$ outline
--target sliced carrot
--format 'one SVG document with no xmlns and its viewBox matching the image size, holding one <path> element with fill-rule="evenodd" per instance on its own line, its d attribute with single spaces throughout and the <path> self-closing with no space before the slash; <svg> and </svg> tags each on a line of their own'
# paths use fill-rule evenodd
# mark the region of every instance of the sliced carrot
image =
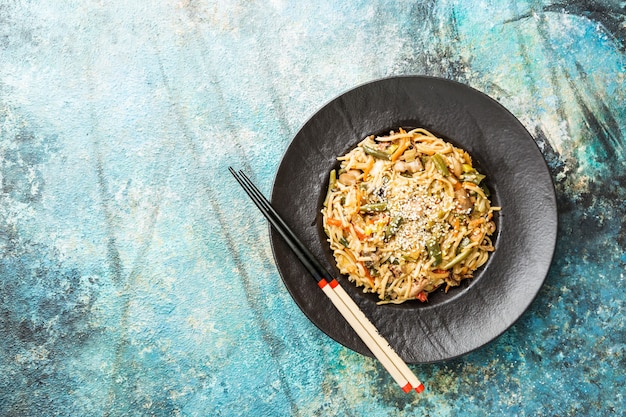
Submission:
<svg viewBox="0 0 626 417">
<path fill-rule="evenodd" d="M 327 224 L 332 226 L 341 227 L 342 227 L 342 221 L 338 219 L 331 218 L 327 218 L 326 221 Z"/>
<path fill-rule="evenodd" d="M 360 264 L 363 268 L 364 269 L 366 278 L 368 278 L 373 285 L 374 283 L 374 278 L 371 274 L 369 270 L 363 263 L 364 262 L 359 262 Z"/>
<path fill-rule="evenodd" d="M 460 228 L 460 221 L 458 217 L 454 217 L 453 222 L 453 226 L 455 231 L 458 231 Z"/>
<path fill-rule="evenodd" d="M 367 165 L 363 170 L 363 181 L 367 181 L 369 174 L 371 171 L 374 165 L 374 157 L 369 156 L 369 161 Z"/>
<path fill-rule="evenodd" d="M 391 157 L 391 161 L 394 162 L 399 158 L 410 145 L 411 143 L 409 139 L 407 138 L 402 138 L 401 142 L 396 150 L 392 155 Z"/>
<path fill-rule="evenodd" d="M 367 236 L 363 230 L 356 226 L 354 226 L 354 229 L 355 233 L 359 239 L 359 240 L 363 240 L 367 238 Z"/>
</svg>

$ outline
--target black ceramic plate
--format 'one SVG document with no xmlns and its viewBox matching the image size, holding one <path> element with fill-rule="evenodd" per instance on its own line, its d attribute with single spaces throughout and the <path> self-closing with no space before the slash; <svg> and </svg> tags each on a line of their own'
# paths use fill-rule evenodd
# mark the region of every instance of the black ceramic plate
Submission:
<svg viewBox="0 0 626 417">
<path fill-rule="evenodd" d="M 341 95 L 320 109 L 298 132 L 287 150 L 277 172 L 271 196 L 272 204 L 310 249 L 337 279 L 403 359 L 410 363 L 426 363 L 444 360 L 462 355 L 486 344 L 505 332 L 527 309 L 543 284 L 552 260 L 557 235 L 557 212 L 554 188 L 545 162 L 533 139 L 518 120 L 502 106 L 484 94 L 463 84 L 443 79 L 426 77 L 395 77 L 364 84 Z M 338 273 L 321 225 L 321 210 L 330 169 L 338 166 L 336 158 L 350 150 L 367 135 L 385 132 L 398 126 L 423 127 L 469 152 L 482 173 L 487 175 L 493 204 L 503 208 L 496 218 L 495 251 L 484 266 L 459 287 L 431 294 L 427 303 L 417 301 L 396 305 L 376 305 L 376 295 L 364 293 Z M 278 234 L 271 230 L 271 241 L 276 263 L 285 285 L 297 304 L 311 321 L 329 336 L 349 348 L 366 355 L 372 354 L 332 305 Z"/>
</svg>

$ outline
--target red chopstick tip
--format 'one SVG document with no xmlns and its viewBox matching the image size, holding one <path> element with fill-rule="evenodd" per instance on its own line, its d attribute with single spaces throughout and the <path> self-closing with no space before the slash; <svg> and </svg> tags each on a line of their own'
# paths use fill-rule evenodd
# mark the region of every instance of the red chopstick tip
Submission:
<svg viewBox="0 0 626 417">
<path fill-rule="evenodd" d="M 320 288 L 324 288 L 328 283 L 326 280 L 322 278 L 318 283 L 318 285 Z"/>
<path fill-rule="evenodd" d="M 407 383 L 403 388 L 402 386 L 402 390 L 406 393 L 410 392 L 412 389 L 412 387 L 410 383 Z"/>
<path fill-rule="evenodd" d="M 423 384 L 421 382 L 419 386 L 415 388 L 415 390 L 417 393 L 421 393 L 425 388 Z"/>
<path fill-rule="evenodd" d="M 339 285 L 338 281 L 335 279 L 333 279 L 329 284 L 333 289 Z"/>
</svg>

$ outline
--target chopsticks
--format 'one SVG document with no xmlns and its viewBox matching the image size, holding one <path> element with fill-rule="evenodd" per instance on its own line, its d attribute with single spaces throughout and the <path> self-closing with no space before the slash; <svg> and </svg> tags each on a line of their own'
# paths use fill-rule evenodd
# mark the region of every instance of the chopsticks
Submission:
<svg viewBox="0 0 626 417">
<path fill-rule="evenodd" d="M 330 274 L 304 245 L 274 209 L 269 202 L 246 175 L 242 170 L 236 172 L 233 168 L 229 167 L 231 173 L 270 223 L 273 228 L 278 232 L 305 267 L 317 282 L 319 286 L 337 309 L 404 392 L 407 393 L 414 389 L 418 394 L 424 390 L 424 386 L 378 331 L 357 305 L 334 278 L 331 279 Z"/>
</svg>

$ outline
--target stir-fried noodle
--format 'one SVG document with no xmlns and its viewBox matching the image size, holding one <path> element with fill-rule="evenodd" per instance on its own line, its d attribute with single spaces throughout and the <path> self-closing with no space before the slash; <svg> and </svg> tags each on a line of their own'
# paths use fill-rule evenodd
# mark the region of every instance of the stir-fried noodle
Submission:
<svg viewBox="0 0 626 417">
<path fill-rule="evenodd" d="M 461 280 L 472 277 L 474 271 L 487 261 L 489 252 L 495 250 L 490 237 L 496 231 L 492 213 L 500 207 L 492 207 L 483 175 L 476 170 L 468 153 L 437 137 L 425 129 L 399 130 L 386 136 L 369 136 L 348 153 L 338 158 L 341 162 L 339 171 L 331 170 L 328 191 L 322 212 L 325 230 L 339 270 L 364 291 L 378 294 L 381 303 L 399 303 L 414 299 L 426 302 L 428 294 L 445 284 L 445 290 L 460 284 Z"/>
</svg>

